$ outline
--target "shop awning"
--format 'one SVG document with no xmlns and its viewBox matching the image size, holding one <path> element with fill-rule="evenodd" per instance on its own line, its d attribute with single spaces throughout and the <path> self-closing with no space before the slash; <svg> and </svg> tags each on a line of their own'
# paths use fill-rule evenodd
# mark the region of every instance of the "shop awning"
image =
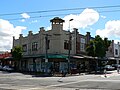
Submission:
<svg viewBox="0 0 120 90">
<path fill-rule="evenodd" d="M 43 57 L 43 55 L 24 55 L 23 58 L 39 58 Z"/>
<path fill-rule="evenodd" d="M 48 55 L 48 58 L 56 58 L 65 59 L 69 57 L 65 55 L 64 55 Z"/>
<path fill-rule="evenodd" d="M 73 56 L 72 57 L 72 58 L 81 59 L 85 58 L 92 59 L 95 57 L 84 55 L 75 55 Z"/>
<path fill-rule="evenodd" d="M 50 58 L 58 58 L 63 59 L 68 58 L 68 55 L 64 55 L 54 54 L 48 54 L 47 56 L 48 60 Z M 22 57 L 25 58 L 45 58 L 45 55 L 32 55 L 26 56 L 28 55 Z"/>
<path fill-rule="evenodd" d="M 79 56 L 71 56 L 74 58 L 79 59 L 83 59 L 85 57 Z"/>
</svg>

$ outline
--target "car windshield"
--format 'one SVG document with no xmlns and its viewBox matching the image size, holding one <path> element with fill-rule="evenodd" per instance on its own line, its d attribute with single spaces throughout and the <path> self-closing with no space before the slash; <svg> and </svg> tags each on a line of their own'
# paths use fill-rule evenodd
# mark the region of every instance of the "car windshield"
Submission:
<svg viewBox="0 0 120 90">
<path fill-rule="evenodd" d="M 105 67 L 112 67 L 110 65 L 106 65 Z"/>
</svg>

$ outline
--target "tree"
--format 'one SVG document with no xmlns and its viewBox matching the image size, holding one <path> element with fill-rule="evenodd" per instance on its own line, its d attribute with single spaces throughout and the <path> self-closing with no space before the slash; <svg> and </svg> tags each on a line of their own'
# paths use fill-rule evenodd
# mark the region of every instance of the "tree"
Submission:
<svg viewBox="0 0 120 90">
<path fill-rule="evenodd" d="M 86 49 L 87 55 L 92 56 L 94 57 L 95 55 L 95 50 L 94 41 L 92 39 Z"/>
<path fill-rule="evenodd" d="M 106 50 L 107 52 L 108 50 L 109 45 L 110 47 L 111 41 L 106 38 L 104 38 L 104 40 L 98 35 L 96 36 L 95 37 L 91 42 L 90 40 L 90 42 L 86 49 L 87 55 L 100 58 L 100 60 L 99 58 L 96 62 L 96 66 L 100 66 L 100 70 L 101 70 L 101 66 L 104 66 L 101 60 L 103 59 L 103 56 L 104 58 L 106 54 Z"/>
<path fill-rule="evenodd" d="M 96 35 L 94 40 L 95 46 L 95 56 L 98 57 L 102 58 L 105 57 L 106 52 L 105 49 L 104 41 L 102 39 L 98 34 L 97 37 Z"/>
<path fill-rule="evenodd" d="M 100 70 L 102 65 L 103 67 L 104 62 L 103 64 L 101 60 L 105 57 L 106 53 L 107 50 L 108 52 L 108 47 L 110 46 L 111 42 L 111 41 L 106 38 L 104 38 L 104 40 L 98 35 L 96 36 L 95 37 L 91 42 L 90 40 L 90 42 L 86 49 L 87 55 L 100 58 L 100 59 L 97 60 L 96 63 L 97 66 L 100 66 Z"/>
<path fill-rule="evenodd" d="M 106 52 L 107 51 L 109 46 L 110 46 L 111 41 L 106 38 L 104 38 L 104 40 L 98 35 L 94 37 L 96 38 L 92 40 L 91 40 L 89 44 L 86 49 L 87 55 L 92 56 L 103 58 L 104 56 L 105 58 Z"/>
<path fill-rule="evenodd" d="M 112 41 L 107 39 L 109 38 L 104 38 L 104 40 L 105 50 L 108 51 L 108 47 L 110 46 L 111 42 Z"/>
<path fill-rule="evenodd" d="M 13 58 L 15 62 L 15 69 L 19 69 L 20 65 L 19 66 L 22 56 L 22 47 L 21 46 L 17 46 L 13 48 L 11 52 Z"/>
</svg>

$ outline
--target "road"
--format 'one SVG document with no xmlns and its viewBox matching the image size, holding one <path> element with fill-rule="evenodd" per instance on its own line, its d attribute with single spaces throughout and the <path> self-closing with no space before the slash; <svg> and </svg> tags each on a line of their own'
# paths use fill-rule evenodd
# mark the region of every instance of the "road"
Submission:
<svg viewBox="0 0 120 90">
<path fill-rule="evenodd" d="M 21 73 L 7 73 L 9 72 L 0 71 L 0 90 L 83 90 L 81 89 L 86 90 L 116 90 L 120 89 L 120 74 L 117 73 L 117 71 L 114 71 L 110 72 L 110 71 L 106 74 L 107 77 L 104 76 L 106 75 L 97 75 L 92 74 L 84 75 L 85 74 L 81 75 L 72 76 L 64 77 L 34 77 L 31 75 L 25 75 Z"/>
</svg>

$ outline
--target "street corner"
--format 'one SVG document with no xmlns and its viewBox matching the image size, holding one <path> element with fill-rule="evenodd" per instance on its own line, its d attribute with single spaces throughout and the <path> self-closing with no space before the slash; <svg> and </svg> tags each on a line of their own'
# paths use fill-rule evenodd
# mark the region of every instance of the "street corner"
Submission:
<svg viewBox="0 0 120 90">
<path fill-rule="evenodd" d="M 115 70 L 116 71 L 110 71 L 105 74 L 101 75 L 101 77 L 106 78 L 117 76 L 119 76 L 120 74 L 120 73 Z"/>
</svg>

